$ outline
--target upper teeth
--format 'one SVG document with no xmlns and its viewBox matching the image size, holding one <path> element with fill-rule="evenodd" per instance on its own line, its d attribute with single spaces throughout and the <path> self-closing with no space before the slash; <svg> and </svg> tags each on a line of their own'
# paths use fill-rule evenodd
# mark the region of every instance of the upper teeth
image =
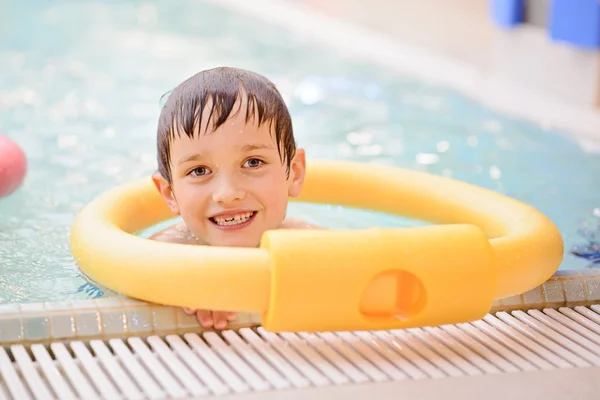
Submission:
<svg viewBox="0 0 600 400">
<path fill-rule="evenodd" d="M 247 212 L 243 213 L 238 214 L 225 217 L 219 216 L 213 218 L 218 225 L 233 225 L 242 223 L 248 220 L 253 214 L 253 212 Z"/>
</svg>

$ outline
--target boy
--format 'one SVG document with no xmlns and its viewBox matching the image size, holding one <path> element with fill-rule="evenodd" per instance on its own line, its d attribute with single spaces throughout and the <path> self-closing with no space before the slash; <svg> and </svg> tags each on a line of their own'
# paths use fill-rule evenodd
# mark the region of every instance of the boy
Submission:
<svg viewBox="0 0 600 400">
<path fill-rule="evenodd" d="M 231 68 L 216 68 L 198 73 L 176 87 L 170 95 L 161 112 L 157 133 L 158 171 L 153 174 L 154 184 L 173 213 L 182 217 L 183 222 L 153 235 L 151 239 L 178 243 L 223 246 L 257 247 L 264 232 L 269 229 L 286 228 L 290 229 L 317 228 L 306 223 L 286 217 L 288 198 L 299 196 L 305 176 L 305 151 L 296 147 L 289 112 L 280 94 L 272 82 L 253 72 Z M 220 311 L 184 309 L 189 315 L 195 314 L 203 328 L 224 329 L 236 314 Z"/>
</svg>

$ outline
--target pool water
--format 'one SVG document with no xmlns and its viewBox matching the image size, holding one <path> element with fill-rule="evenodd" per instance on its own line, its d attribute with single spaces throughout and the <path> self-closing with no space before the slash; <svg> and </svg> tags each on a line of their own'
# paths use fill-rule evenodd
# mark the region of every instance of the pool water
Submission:
<svg viewBox="0 0 600 400">
<path fill-rule="evenodd" d="M 584 268 L 588 262 L 567 252 L 572 246 L 587 243 L 577 230 L 592 217 L 593 208 L 600 206 L 600 155 L 587 153 L 566 133 L 549 130 L 539 125 L 502 116 L 454 92 L 403 77 L 377 66 L 349 61 L 333 51 L 287 32 L 196 1 L 41 1 L 25 0 L 17 2 L 3 2 L 0 17 L 0 131 L 22 145 L 29 158 L 29 173 L 23 187 L 13 195 L 0 201 L 0 303 L 43 301 L 117 295 L 84 279 L 68 249 L 68 230 L 79 210 L 97 195 L 118 184 L 150 174 L 155 170 L 155 136 L 160 96 L 197 71 L 221 65 L 237 66 L 260 72 L 275 81 L 289 104 L 298 141 L 311 158 L 348 159 L 371 163 L 385 163 L 453 177 L 510 195 L 543 211 L 559 226 L 567 245 L 562 269 Z M 291 204 L 290 214 L 331 228 L 358 228 L 372 226 L 411 226 L 421 222 L 340 207 Z"/>
</svg>

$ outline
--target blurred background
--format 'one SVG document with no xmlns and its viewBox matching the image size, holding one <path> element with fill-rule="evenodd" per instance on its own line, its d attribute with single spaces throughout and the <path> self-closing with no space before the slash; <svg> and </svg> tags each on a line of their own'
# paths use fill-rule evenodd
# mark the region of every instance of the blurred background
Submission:
<svg viewBox="0 0 600 400">
<path fill-rule="evenodd" d="M 600 105 L 600 75 L 598 51 L 600 44 L 600 21 L 598 2 L 593 0 L 457 0 L 449 1 L 441 0 L 399 1 L 375 0 L 368 3 L 356 0 L 332 0 L 328 1 L 308 0 L 288 0 L 308 7 L 318 13 L 346 20 L 390 36 L 399 41 L 469 64 L 487 74 L 507 78 L 536 90 L 548 96 L 554 96 L 579 105 Z"/>
<path fill-rule="evenodd" d="M 564 1 L 422 0 L 418 1 L 298 0 L 162 0 L 154 1 L 78 0 L 0 0 L 0 132 L 21 146 L 28 158 L 28 173 L 20 189 L 0 201 L 0 302 L 27 302 L 117 295 L 88 281 L 77 268 L 67 245 L 70 225 L 83 206 L 108 188 L 151 174 L 156 168 L 155 139 L 160 97 L 197 71 L 222 65 L 251 69 L 274 81 L 286 99 L 293 117 L 296 139 L 311 158 L 349 159 L 368 163 L 385 163 L 460 179 L 512 196 L 543 211 L 558 225 L 566 242 L 564 270 L 588 268 L 594 260 L 572 254 L 572 248 L 587 248 L 597 242 L 597 216 L 600 203 L 600 138 L 598 40 L 599 2 L 586 0 L 557 14 L 553 5 L 564 7 Z M 331 228 L 361 228 L 371 226 L 415 226 L 425 222 L 338 207 L 291 204 L 290 214 Z"/>
</svg>

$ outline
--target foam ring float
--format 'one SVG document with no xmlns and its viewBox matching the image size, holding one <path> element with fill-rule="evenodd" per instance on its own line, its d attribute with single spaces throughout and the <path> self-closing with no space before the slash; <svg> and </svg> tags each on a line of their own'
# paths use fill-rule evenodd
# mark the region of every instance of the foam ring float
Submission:
<svg viewBox="0 0 600 400">
<path fill-rule="evenodd" d="M 495 299 L 525 292 L 543 283 L 558 269 L 563 257 L 563 242 L 557 227 L 544 215 L 532 207 L 493 191 L 463 182 L 426 173 L 386 166 L 337 161 L 313 161 L 307 168 L 307 177 L 299 201 L 347 206 L 395 214 L 431 222 L 436 225 L 410 228 L 374 228 L 355 230 L 272 230 L 264 233 L 259 248 L 210 247 L 157 242 L 133 234 L 173 217 L 149 178 L 109 190 L 87 205 L 76 218 L 71 231 L 71 251 L 82 271 L 96 282 L 128 296 L 160 304 L 203 309 L 261 312 L 263 328 L 273 331 L 365 330 L 403 328 L 464 322 L 481 318 L 489 311 Z"/>
</svg>

